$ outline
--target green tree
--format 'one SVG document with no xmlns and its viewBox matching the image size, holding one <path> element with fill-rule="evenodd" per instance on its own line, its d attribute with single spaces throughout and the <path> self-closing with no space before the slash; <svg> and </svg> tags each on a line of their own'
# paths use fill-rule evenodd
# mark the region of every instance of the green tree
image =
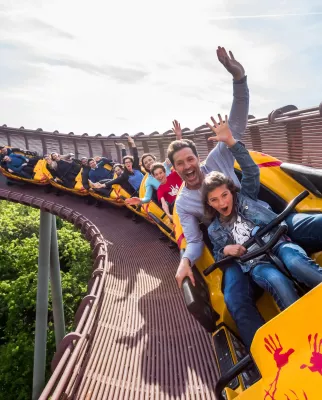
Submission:
<svg viewBox="0 0 322 400">
<path fill-rule="evenodd" d="M 32 384 L 35 319 L 37 284 L 37 270 L 39 235 L 39 225 L 40 211 L 28 207 L 0 200 L 0 349 L 0 399 L 15 399 L 19 400 L 31 398 Z M 58 238 L 66 328 L 67 332 L 73 330 L 73 319 L 78 306 L 85 294 L 92 267 L 90 245 L 70 223 L 57 219 Z M 47 358 L 47 375 L 50 375 L 50 365 L 55 349 L 54 328 L 51 302 L 49 300 L 48 319 Z"/>
</svg>

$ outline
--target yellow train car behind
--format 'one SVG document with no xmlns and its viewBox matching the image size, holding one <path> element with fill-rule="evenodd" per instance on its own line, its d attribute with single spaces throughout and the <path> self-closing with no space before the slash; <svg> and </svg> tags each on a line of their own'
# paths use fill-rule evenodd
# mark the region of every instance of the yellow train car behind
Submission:
<svg viewBox="0 0 322 400">
<path fill-rule="evenodd" d="M 10 180 L 20 182 L 31 183 L 42 186 L 49 185 L 49 180 L 45 173 L 43 172 L 46 164 L 45 160 L 39 160 L 35 166 L 33 170 L 34 172 L 33 177 L 32 179 L 28 179 L 15 174 L 13 174 L 7 171 L 7 170 L 0 166 L 0 172 Z"/>
</svg>

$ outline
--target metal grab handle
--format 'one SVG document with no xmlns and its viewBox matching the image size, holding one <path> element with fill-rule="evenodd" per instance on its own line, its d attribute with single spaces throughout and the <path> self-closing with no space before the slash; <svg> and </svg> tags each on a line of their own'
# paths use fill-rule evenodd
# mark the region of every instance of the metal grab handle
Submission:
<svg viewBox="0 0 322 400">
<path fill-rule="evenodd" d="M 258 257 L 262 255 L 272 247 L 274 247 L 283 234 L 287 232 L 287 226 L 283 225 L 278 228 L 278 229 L 268 242 L 263 246 L 248 253 L 247 253 L 240 257 L 240 261 L 242 262 L 246 262 L 254 258 Z"/>
<path fill-rule="evenodd" d="M 267 233 L 272 229 L 281 223 L 294 209 L 299 203 L 307 197 L 309 196 L 309 192 L 306 190 L 302 192 L 291 201 L 287 206 L 284 211 L 277 216 L 277 217 L 264 227 L 259 230 L 256 234 L 255 236 L 260 237 L 264 236 Z M 255 243 L 255 237 L 253 237 L 247 241 L 244 246 L 246 248 Z"/>
<path fill-rule="evenodd" d="M 253 363 L 253 360 L 249 354 L 236 364 L 219 379 L 216 384 L 215 389 L 215 395 L 217 400 L 225 400 L 225 398 L 222 394 L 222 391 L 227 387 L 229 383 L 248 367 Z"/>
</svg>

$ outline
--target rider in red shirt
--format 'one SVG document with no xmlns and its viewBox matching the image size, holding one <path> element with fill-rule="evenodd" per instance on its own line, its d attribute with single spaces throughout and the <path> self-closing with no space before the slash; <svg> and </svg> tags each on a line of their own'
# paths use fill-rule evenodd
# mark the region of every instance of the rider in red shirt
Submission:
<svg viewBox="0 0 322 400">
<path fill-rule="evenodd" d="M 163 209 L 172 222 L 172 214 L 175 200 L 182 183 L 182 180 L 176 171 L 172 171 L 167 177 L 166 172 L 164 165 L 161 163 L 154 163 L 151 169 L 151 173 L 160 183 L 157 193 L 158 199 L 161 204 Z"/>
</svg>

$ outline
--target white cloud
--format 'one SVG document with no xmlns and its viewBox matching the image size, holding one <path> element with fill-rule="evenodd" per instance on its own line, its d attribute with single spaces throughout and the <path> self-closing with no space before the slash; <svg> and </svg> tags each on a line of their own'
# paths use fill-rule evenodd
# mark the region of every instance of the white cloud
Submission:
<svg viewBox="0 0 322 400">
<path fill-rule="evenodd" d="M 85 1 L 40 0 L 36 2 L 18 0 L 0 9 L 0 79 L 2 124 L 52 130 L 109 134 L 109 133 L 165 131 L 170 128 L 172 119 L 178 118 L 184 126 L 195 127 L 204 123 L 212 114 L 229 112 L 232 90 L 230 77 L 217 61 L 215 50 L 218 44 L 234 50 L 235 57 L 245 64 L 251 91 L 251 113 L 257 116 L 267 115 L 274 108 L 291 103 L 304 107 L 319 103 L 322 84 L 318 78 L 321 60 L 321 47 L 322 9 L 317 1 L 282 1 L 272 0 L 269 7 L 253 0 L 245 5 L 238 1 L 205 1 L 183 0 L 156 2 L 149 0 L 114 2 L 105 0 Z"/>
</svg>

